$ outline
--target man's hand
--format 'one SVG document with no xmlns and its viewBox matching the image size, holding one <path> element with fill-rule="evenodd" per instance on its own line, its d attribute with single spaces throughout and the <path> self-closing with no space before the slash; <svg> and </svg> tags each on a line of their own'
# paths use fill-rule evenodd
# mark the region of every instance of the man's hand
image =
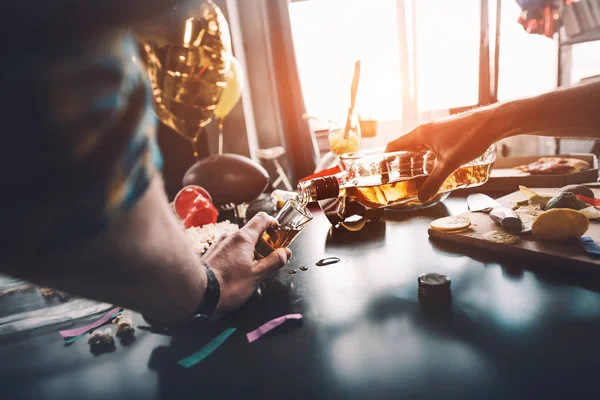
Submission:
<svg viewBox="0 0 600 400">
<path fill-rule="evenodd" d="M 213 269 L 220 284 L 220 299 L 217 309 L 217 316 L 235 310 L 245 303 L 257 288 L 260 283 L 267 278 L 270 273 L 279 269 L 285 265 L 291 257 L 292 251 L 286 248 L 278 249 L 266 257 L 260 260 L 254 260 L 254 248 L 259 237 L 267 228 L 277 225 L 277 221 L 265 213 L 261 212 L 254 217 L 243 227 L 237 232 L 223 238 L 210 248 L 202 258 L 205 263 Z"/>
<path fill-rule="evenodd" d="M 466 113 L 419 126 L 410 132 L 389 143 L 386 148 L 386 152 L 405 150 L 422 146 L 426 146 L 436 154 L 436 163 L 432 172 L 419 191 L 419 200 L 424 203 L 430 200 L 437 192 L 448 176 L 461 166 L 480 156 L 497 140 L 495 136 L 486 134 L 483 130 L 486 118 L 485 114 Z"/>
<path fill-rule="evenodd" d="M 569 137 L 598 138 L 600 134 L 600 114 L 597 109 L 600 102 L 600 79 L 590 82 L 556 90 L 533 97 L 495 104 L 420 126 L 407 134 L 389 143 L 385 151 L 403 150 L 423 145 L 431 149 L 437 156 L 436 166 L 420 190 L 419 197 L 420 201 L 426 201 L 435 195 L 447 177 L 462 165 L 480 156 L 491 145 L 500 139 L 523 134 L 556 137 Z"/>
</svg>

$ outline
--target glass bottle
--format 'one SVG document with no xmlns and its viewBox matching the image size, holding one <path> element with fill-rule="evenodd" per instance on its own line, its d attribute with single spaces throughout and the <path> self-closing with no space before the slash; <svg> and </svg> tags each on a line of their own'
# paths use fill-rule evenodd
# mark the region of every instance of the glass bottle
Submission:
<svg viewBox="0 0 600 400">
<path fill-rule="evenodd" d="M 435 164 L 435 155 L 427 149 L 423 148 L 414 150 L 380 154 L 359 159 L 342 172 L 330 176 L 322 177 L 299 183 L 297 190 L 299 201 L 306 203 L 330 198 L 343 197 L 350 197 L 359 203 L 370 208 L 378 208 L 401 204 L 417 199 L 419 190 L 427 177 L 431 172 Z M 462 166 L 450 175 L 440 188 L 439 193 L 449 192 L 458 189 L 483 185 L 489 178 L 491 169 L 496 157 L 496 151 L 495 146 L 491 146 L 482 156 Z"/>
</svg>

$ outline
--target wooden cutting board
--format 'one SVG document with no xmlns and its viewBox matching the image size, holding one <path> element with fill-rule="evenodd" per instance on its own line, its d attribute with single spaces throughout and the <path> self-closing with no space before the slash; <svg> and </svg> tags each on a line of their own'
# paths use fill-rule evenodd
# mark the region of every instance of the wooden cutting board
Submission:
<svg viewBox="0 0 600 400">
<path fill-rule="evenodd" d="M 468 218 L 472 223 L 471 229 L 467 231 L 456 233 L 441 232 L 429 229 L 430 237 L 463 245 L 501 253 L 507 255 L 529 259 L 533 261 L 590 271 L 600 272 L 600 258 L 589 255 L 582 250 L 576 240 L 565 243 L 556 243 L 537 239 L 532 233 L 520 234 L 521 240 L 515 244 L 504 244 L 494 243 L 471 236 L 484 233 L 494 230 L 501 230 L 500 226 L 491 220 L 488 214 L 477 212 L 468 212 L 460 215 Z M 525 199 L 524 195 L 519 192 L 515 192 L 496 200 L 501 204 L 512 209 L 516 202 Z M 590 221 L 590 226 L 585 236 L 592 237 L 600 246 L 600 221 Z M 535 188 L 534 191 L 540 194 L 547 194 L 552 195 L 558 193 L 559 188 Z M 600 189 L 593 189 L 596 198 L 600 198 Z"/>
</svg>

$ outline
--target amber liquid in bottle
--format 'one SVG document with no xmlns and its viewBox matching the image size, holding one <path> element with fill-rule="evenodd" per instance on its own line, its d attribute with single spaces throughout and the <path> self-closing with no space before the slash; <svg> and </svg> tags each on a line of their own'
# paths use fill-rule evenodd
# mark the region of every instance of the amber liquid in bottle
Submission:
<svg viewBox="0 0 600 400">
<path fill-rule="evenodd" d="M 360 186 L 348 187 L 340 190 L 340 196 L 347 196 L 356 199 L 359 203 L 372 208 L 386 207 L 395 204 L 400 204 L 411 199 L 417 198 L 419 190 L 428 176 L 417 176 L 393 182 L 385 183 L 385 178 L 380 175 L 361 179 Z M 481 164 L 461 167 L 450 176 L 444 183 L 440 189 L 442 192 L 469 186 L 486 181 L 489 175 L 491 164 Z"/>
<path fill-rule="evenodd" d="M 259 238 L 255 247 L 255 254 L 256 258 L 263 258 L 280 248 L 288 247 L 295 238 L 301 231 L 301 229 L 295 229 L 291 227 L 269 227 Z"/>
<path fill-rule="evenodd" d="M 299 182 L 297 190 L 299 202 L 306 203 L 339 197 L 348 197 L 365 206 L 373 209 L 414 203 L 418 204 L 418 193 L 429 175 L 435 169 L 436 157 L 434 153 L 424 148 L 418 148 L 414 150 L 386 153 L 360 158 L 340 172 L 334 175 L 325 176 Z M 490 146 L 482 156 L 462 166 L 450 175 L 441 186 L 436 197 L 444 193 L 459 189 L 479 186 L 488 181 L 496 155 L 495 146 Z"/>
</svg>

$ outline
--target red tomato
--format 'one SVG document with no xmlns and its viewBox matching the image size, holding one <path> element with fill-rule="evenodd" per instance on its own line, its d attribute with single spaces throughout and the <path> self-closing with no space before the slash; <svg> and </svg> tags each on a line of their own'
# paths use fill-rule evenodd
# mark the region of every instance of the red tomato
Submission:
<svg viewBox="0 0 600 400">
<path fill-rule="evenodd" d="M 194 202 L 199 196 L 207 201 L 212 204 L 212 199 L 209 193 L 203 188 L 199 186 L 194 185 L 190 185 L 183 188 L 176 196 L 173 202 L 173 206 L 176 213 L 181 219 L 185 219 L 192 207 Z"/>
</svg>

